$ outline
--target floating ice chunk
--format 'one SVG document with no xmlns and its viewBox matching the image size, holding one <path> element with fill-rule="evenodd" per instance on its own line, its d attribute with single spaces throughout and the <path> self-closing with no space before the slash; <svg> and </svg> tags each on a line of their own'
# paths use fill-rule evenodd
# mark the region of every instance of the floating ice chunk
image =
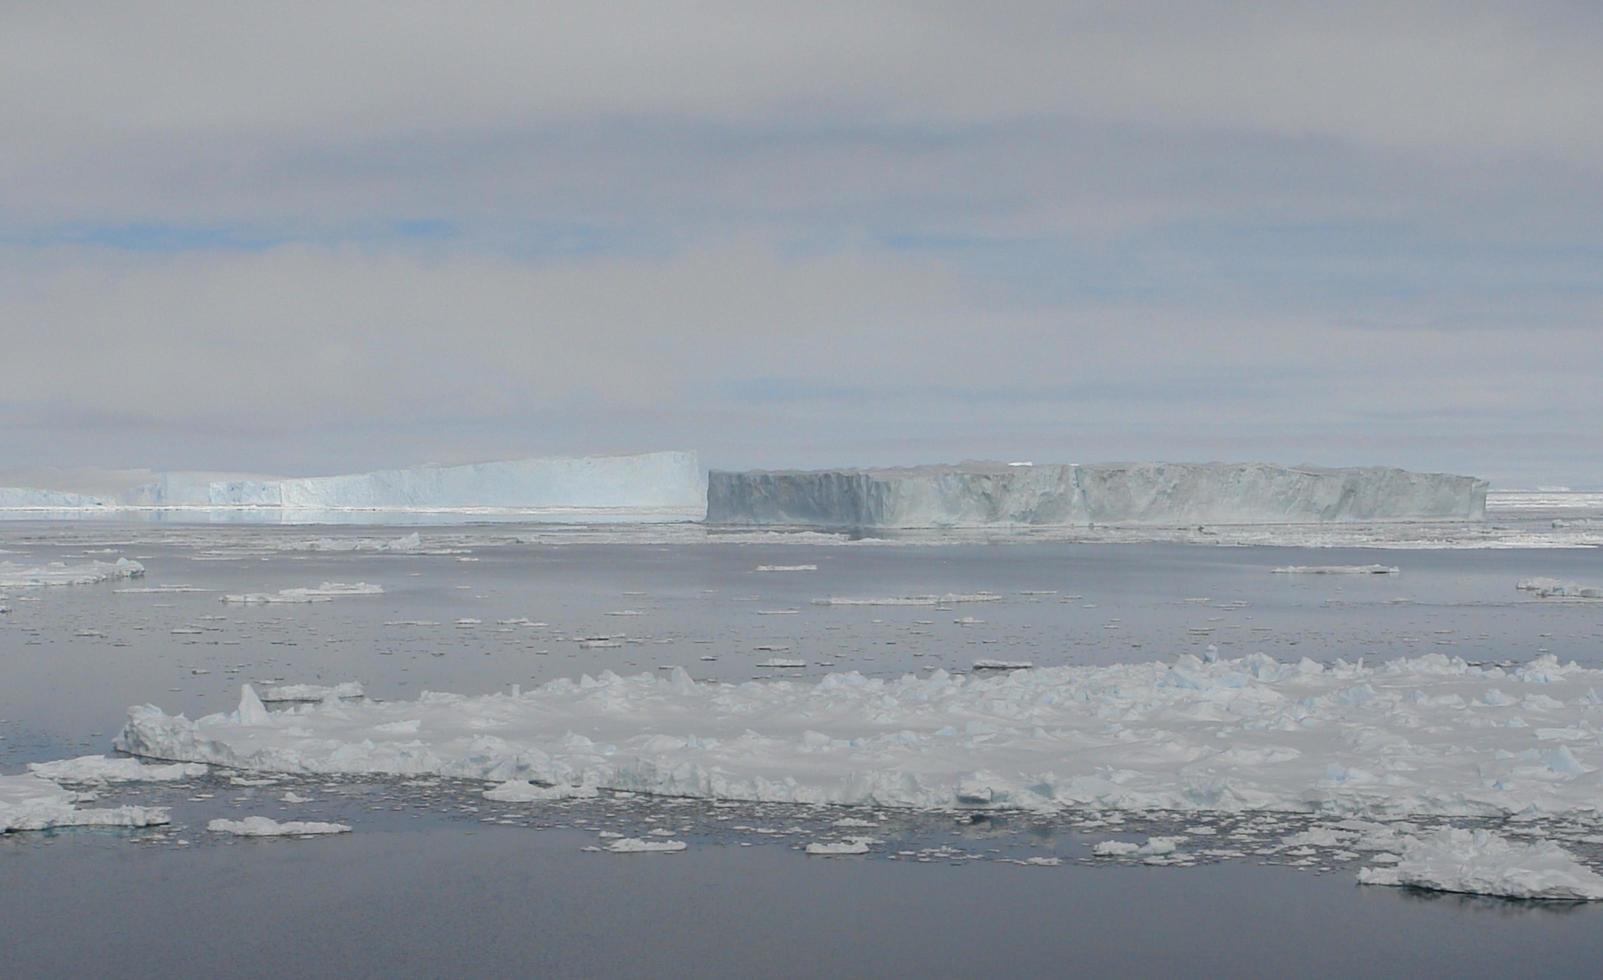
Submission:
<svg viewBox="0 0 1603 980">
<path fill-rule="evenodd" d="M 1566 598 L 1603 599 L 1603 586 L 1593 586 L 1572 582 L 1567 582 L 1552 578 L 1536 578 L 1518 582 L 1516 590 L 1531 592 L 1542 598 Z"/>
<path fill-rule="evenodd" d="M 166 765 L 148 765 L 135 758 L 121 758 L 91 755 L 69 759 L 29 764 L 28 768 L 34 774 L 53 781 L 74 783 L 137 782 L 173 781 L 206 775 L 209 769 L 206 765 L 195 763 L 177 763 Z"/>
<path fill-rule="evenodd" d="M 889 597 L 829 597 L 812 600 L 814 605 L 829 606 L 942 606 L 961 603 L 970 603 L 1000 601 L 1004 596 L 992 593 L 950 594 Z"/>
<path fill-rule="evenodd" d="M 797 564 L 795 565 L 760 565 L 756 567 L 755 571 L 760 572 L 790 572 L 817 571 L 819 567 L 815 564 Z"/>
<path fill-rule="evenodd" d="M 167 824 L 169 820 L 168 809 L 159 807 L 127 806 L 90 809 L 77 807 L 80 795 L 36 774 L 0 775 L 0 833 L 78 826 L 138 827 Z"/>
<path fill-rule="evenodd" d="M 805 668 L 807 665 L 806 661 L 790 658 L 772 657 L 755 665 L 758 667 L 776 669 L 794 669 Z"/>
<path fill-rule="evenodd" d="M 285 589 L 274 593 L 225 594 L 220 600 L 226 603 L 241 604 L 289 604 L 327 602 L 341 597 L 377 595 L 384 593 L 383 586 L 364 582 L 352 583 L 323 582 L 318 587 Z"/>
<path fill-rule="evenodd" d="M 259 696 L 262 703 L 312 703 L 330 700 L 361 699 L 366 695 L 361 684 L 357 682 L 342 682 L 331 686 L 304 684 L 277 685 L 264 688 Z"/>
<path fill-rule="evenodd" d="M 355 537 L 340 538 L 323 537 L 303 542 L 285 542 L 279 550 L 325 552 L 370 552 L 409 553 L 421 550 L 422 540 L 418 531 L 392 539 L 379 539 Z"/>
<path fill-rule="evenodd" d="M 1400 575 L 1400 567 L 1375 564 L 1363 565 L 1294 566 L 1275 567 L 1272 571 L 1277 574 L 1324 575 L 1354 574 L 1359 575 Z"/>
<path fill-rule="evenodd" d="M 645 840 L 638 838 L 620 838 L 611 841 L 604 850 L 613 853 L 669 853 L 685 851 L 687 847 L 686 843 L 676 840 Z"/>
<path fill-rule="evenodd" d="M 1567 900 L 1603 900 L 1603 876 L 1578 862 L 1571 853 L 1550 840 L 1519 844 L 1486 830 L 1443 829 L 1431 835 L 1410 839 L 1400 854 L 1400 860 L 1390 867 L 1360 869 L 1358 880 L 1365 884 L 1402 886 L 1519 899 Z"/>
<path fill-rule="evenodd" d="M 979 659 L 973 662 L 972 669 L 979 671 L 1006 671 L 1030 669 L 1035 666 L 1033 662 L 1027 661 L 1015 661 L 996 659 Z"/>
<path fill-rule="evenodd" d="M 509 780 L 485 791 L 482 795 L 487 799 L 499 802 L 538 802 L 558 800 L 596 798 L 599 794 L 597 788 L 590 784 L 574 785 L 565 783 L 537 784 L 528 780 Z"/>
<path fill-rule="evenodd" d="M 241 820 L 213 819 L 207 825 L 208 831 L 250 837 L 301 836 L 347 833 L 352 829 L 349 825 L 337 823 L 309 821 L 292 821 L 280 822 L 264 816 L 250 816 Z"/>
<path fill-rule="evenodd" d="M 115 563 L 96 561 L 72 565 L 61 562 L 53 562 L 43 566 L 27 567 L 12 562 L 0 562 L 0 588 L 25 588 L 96 584 L 108 581 L 137 578 L 145 574 L 145 567 L 139 562 L 120 557 Z"/>
<path fill-rule="evenodd" d="M 1092 847 L 1092 853 L 1097 856 L 1105 857 L 1134 855 L 1139 850 L 1141 845 L 1131 841 L 1115 840 L 1100 841 Z"/>
<path fill-rule="evenodd" d="M 837 856 L 860 855 L 869 853 L 869 845 L 866 839 L 860 838 L 849 838 L 843 841 L 831 842 L 813 842 L 806 845 L 805 854 L 819 856 Z"/>
</svg>

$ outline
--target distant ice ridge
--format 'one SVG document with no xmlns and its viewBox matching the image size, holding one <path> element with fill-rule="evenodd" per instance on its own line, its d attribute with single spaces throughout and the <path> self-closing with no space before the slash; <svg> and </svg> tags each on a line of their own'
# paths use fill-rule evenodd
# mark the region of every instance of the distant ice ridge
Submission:
<svg viewBox="0 0 1603 980">
<path fill-rule="evenodd" d="M 840 672 L 814 682 L 695 683 L 686 672 L 558 680 L 527 691 L 473 697 L 429 692 L 410 702 L 328 702 L 272 713 L 246 685 L 237 711 L 192 720 L 148 706 L 132 708 L 116 747 L 143 757 L 290 773 L 425 774 L 733 800 L 942 808 L 1097 808 L 1228 812 L 1273 810 L 1344 816 L 1423 815 L 1461 817 L 1560 815 L 1594 822 L 1603 803 L 1603 671 L 1563 665 L 1549 655 L 1509 671 L 1435 654 L 1381 664 L 1281 662 L 1263 654 L 1209 663 L 1187 653 L 1171 663 L 1139 663 L 881 679 Z"/>
<path fill-rule="evenodd" d="M 1487 483 L 1474 477 L 1379 468 L 1332 469 L 1249 463 L 1152 463 L 1018 466 L 989 463 L 869 470 L 712 472 L 708 478 L 708 523 L 884 527 L 970 526 L 998 524 L 1047 525 L 1117 525 L 1280 524 L 1484 519 Z"/>
</svg>

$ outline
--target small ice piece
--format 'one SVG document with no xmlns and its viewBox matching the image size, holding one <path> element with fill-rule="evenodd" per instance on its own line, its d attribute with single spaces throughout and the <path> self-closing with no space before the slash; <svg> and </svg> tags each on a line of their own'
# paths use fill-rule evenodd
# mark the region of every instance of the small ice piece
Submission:
<svg viewBox="0 0 1603 980">
<path fill-rule="evenodd" d="M 1576 901 L 1603 900 L 1603 876 L 1578 862 L 1571 853 L 1548 839 L 1519 844 L 1489 831 L 1446 828 L 1428 836 L 1411 838 L 1402 850 L 1399 861 L 1389 867 L 1360 869 L 1358 876 L 1359 883 L 1409 887 L 1519 899 Z"/>
<path fill-rule="evenodd" d="M 760 572 L 792 572 L 817 571 L 819 567 L 815 564 L 798 564 L 796 565 L 760 565 L 756 567 L 755 571 Z"/>
<path fill-rule="evenodd" d="M 979 671 L 1007 671 L 1029 669 L 1035 666 L 1033 662 L 1027 661 L 1015 661 L 996 659 L 979 659 L 973 662 L 972 669 Z"/>
<path fill-rule="evenodd" d="M 978 593 L 966 594 L 949 593 L 941 595 L 925 595 L 882 597 L 829 597 L 812 600 L 814 605 L 829 606 L 943 606 L 961 603 L 971 603 L 1000 601 L 1004 596 L 992 593 Z"/>
<path fill-rule="evenodd" d="M 1273 572 L 1277 574 L 1324 575 L 1355 574 L 1360 575 L 1400 575 L 1400 567 L 1375 564 L 1363 565 L 1294 566 L 1274 567 Z"/>
<path fill-rule="evenodd" d="M 150 782 L 173 781 L 206 775 L 209 770 L 205 764 L 193 763 L 176 763 L 165 765 L 148 765 L 135 758 L 122 758 L 91 755 L 61 760 L 29 764 L 28 769 L 36 775 L 57 782 L 77 783 Z"/>
<path fill-rule="evenodd" d="M 264 688 L 259 696 L 262 703 L 313 703 L 331 700 L 359 699 L 365 697 L 365 691 L 359 682 L 343 682 L 332 686 L 305 684 L 276 685 Z"/>
<path fill-rule="evenodd" d="M 349 825 L 336 823 L 309 821 L 292 821 L 280 822 L 264 816 L 251 816 L 240 820 L 212 819 L 206 827 L 211 832 L 250 837 L 302 836 L 347 833 L 352 829 Z"/>
<path fill-rule="evenodd" d="M 645 840 L 638 838 L 620 838 L 611 841 L 604 850 L 613 853 L 669 853 L 685 851 L 687 847 L 686 842 L 675 840 Z"/>
<path fill-rule="evenodd" d="M 587 784 L 575 785 L 564 783 L 536 783 L 526 780 L 509 780 L 483 792 L 485 799 L 500 802 L 538 802 L 569 799 L 593 798 L 599 795 L 596 786 Z"/>
<path fill-rule="evenodd" d="M 869 853 L 869 848 L 867 840 L 862 838 L 849 838 L 843 841 L 827 842 L 813 842 L 806 845 L 805 854 L 816 856 L 836 856 L 861 855 Z"/>
</svg>

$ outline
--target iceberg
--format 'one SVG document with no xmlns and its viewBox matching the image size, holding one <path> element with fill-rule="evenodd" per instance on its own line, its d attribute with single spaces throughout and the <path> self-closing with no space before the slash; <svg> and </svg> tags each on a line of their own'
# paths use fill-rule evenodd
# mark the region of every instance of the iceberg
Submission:
<svg viewBox="0 0 1603 980">
<path fill-rule="evenodd" d="M 267 509 L 279 511 L 422 511 L 571 509 L 582 510 L 663 510 L 699 517 L 705 508 L 705 485 L 696 453 L 677 451 L 590 457 L 542 457 L 459 465 L 427 465 L 330 476 L 284 477 L 183 471 L 151 475 L 134 485 L 88 493 L 59 489 L 0 487 L 0 510 L 83 510 L 93 508 L 130 508 Z M 393 550 L 405 550 L 411 543 L 402 538 Z"/>
<path fill-rule="evenodd" d="M 54 782 L 36 774 L 21 775 L 0 775 L 0 833 L 77 826 L 144 827 L 169 823 L 169 810 L 159 807 L 125 806 L 109 808 L 81 808 L 77 804 L 85 800 L 85 796 L 65 789 Z"/>
<path fill-rule="evenodd" d="M 1251 463 L 1140 463 L 1037 465 L 969 464 L 866 470 L 711 472 L 708 483 L 707 521 L 714 524 L 897 527 L 1020 525 L 1110 525 L 1283 524 L 1449 520 L 1484 520 L 1487 482 L 1474 477 L 1377 467 L 1334 469 Z"/>
<path fill-rule="evenodd" d="M 1409 838 L 1397 864 L 1388 868 L 1363 868 L 1357 877 L 1362 884 L 1414 887 L 1430 890 L 1529 900 L 1584 901 L 1603 900 L 1603 877 L 1577 861 L 1571 853 L 1552 841 L 1512 842 L 1490 831 L 1444 828 L 1429 836 Z"/>
</svg>

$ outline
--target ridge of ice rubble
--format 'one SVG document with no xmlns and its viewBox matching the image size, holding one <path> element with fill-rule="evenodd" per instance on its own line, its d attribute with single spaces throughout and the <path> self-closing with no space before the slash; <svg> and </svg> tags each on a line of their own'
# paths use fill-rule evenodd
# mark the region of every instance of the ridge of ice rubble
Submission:
<svg viewBox="0 0 1603 980">
<path fill-rule="evenodd" d="M 0 588 L 24 588 L 96 584 L 114 580 L 138 578 L 146 574 L 142 563 L 125 558 L 119 558 L 114 562 L 91 561 L 72 565 L 57 561 L 41 566 L 27 567 L 16 563 L 0 561 Z"/>
<path fill-rule="evenodd" d="M 77 804 L 88 798 L 39 775 L 30 773 L 23 775 L 0 775 L 0 834 L 18 831 L 43 830 L 61 827 L 85 826 L 142 827 L 169 823 L 169 811 L 162 807 L 124 806 L 108 808 L 80 808 Z"/>
<path fill-rule="evenodd" d="M 281 822 L 265 816 L 250 816 L 239 820 L 213 819 L 206 825 L 209 832 L 251 837 L 306 836 L 348 833 L 352 828 L 345 824 L 311 821 L 289 821 Z"/>
<path fill-rule="evenodd" d="M 1131 525 L 1282 524 L 1485 519 L 1487 482 L 1473 477 L 1376 467 L 1338 469 L 1250 463 L 1130 463 L 1011 466 L 994 463 L 859 470 L 711 472 L 708 484 L 707 521 L 716 524 L 767 524 L 842 527 L 908 527 L 992 525 Z"/>
<path fill-rule="evenodd" d="M 1568 598 L 1603 599 L 1603 586 L 1591 586 L 1573 582 L 1567 582 L 1548 577 L 1541 577 L 1520 581 L 1516 586 L 1517 590 L 1535 593 L 1539 598 Z"/>
<path fill-rule="evenodd" d="M 1490 831 L 1444 828 L 1433 834 L 1408 839 L 1397 863 L 1391 867 L 1359 869 L 1358 880 L 1363 884 L 1403 886 L 1441 891 L 1523 899 L 1580 901 L 1603 900 L 1603 877 L 1577 861 L 1568 851 L 1552 841 L 1512 842 Z"/>
<path fill-rule="evenodd" d="M 1603 672 L 1543 657 L 1514 669 L 1475 666 L 1437 653 L 1378 664 L 1281 662 L 1263 654 L 1208 662 L 1186 653 L 1171 663 L 1139 663 L 881 679 L 834 672 L 817 681 L 694 682 L 686 671 L 558 679 L 527 691 L 476 696 L 430 693 L 406 702 L 321 702 L 270 714 L 247 684 L 238 710 L 191 720 L 149 705 L 131 708 L 116 748 L 146 758 L 210 763 L 248 770 L 306 773 L 424 774 L 732 800 L 944 808 L 1099 808 L 1217 812 L 1272 810 L 1338 815 L 1594 815 L 1603 805 Z"/>
</svg>

